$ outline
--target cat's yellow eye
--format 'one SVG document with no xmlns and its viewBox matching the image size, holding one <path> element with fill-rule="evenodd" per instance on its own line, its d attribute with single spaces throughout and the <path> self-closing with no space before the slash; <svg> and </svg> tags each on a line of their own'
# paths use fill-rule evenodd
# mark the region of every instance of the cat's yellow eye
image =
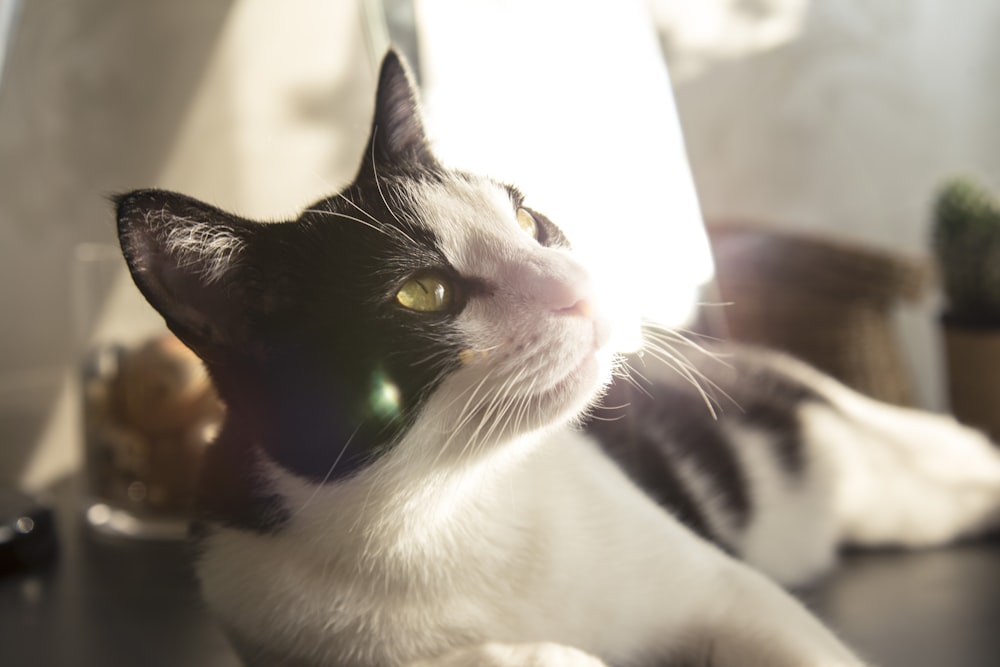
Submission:
<svg viewBox="0 0 1000 667">
<path fill-rule="evenodd" d="M 534 239 L 538 239 L 538 226 L 536 221 L 532 215 L 525 208 L 519 208 L 516 213 L 517 221 L 522 230 L 523 230 Z"/>
<path fill-rule="evenodd" d="M 396 299 L 399 304 L 410 310 L 421 312 L 440 312 L 446 310 L 452 306 L 454 299 L 453 288 L 445 277 L 437 273 L 422 273 L 411 278 L 405 282 L 396 294 Z"/>
</svg>

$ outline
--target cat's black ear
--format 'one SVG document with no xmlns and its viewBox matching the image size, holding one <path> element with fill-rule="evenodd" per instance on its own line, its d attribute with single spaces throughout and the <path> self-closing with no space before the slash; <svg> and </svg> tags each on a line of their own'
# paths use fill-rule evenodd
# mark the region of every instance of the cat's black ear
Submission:
<svg viewBox="0 0 1000 667">
<path fill-rule="evenodd" d="M 380 71 L 372 131 L 365 162 L 372 161 L 386 163 L 416 162 L 426 166 L 433 166 L 437 164 L 428 144 L 421 116 L 417 91 L 407 66 L 399 54 L 390 49 L 383 60 Z"/>
<path fill-rule="evenodd" d="M 236 281 L 235 277 L 249 241 L 258 225 L 186 196 L 159 190 L 140 190 L 116 198 L 118 233 L 123 253 L 134 281 L 147 300 L 165 319 L 170 329 L 197 352 L 204 352 L 231 339 L 243 312 L 242 281 Z"/>
</svg>

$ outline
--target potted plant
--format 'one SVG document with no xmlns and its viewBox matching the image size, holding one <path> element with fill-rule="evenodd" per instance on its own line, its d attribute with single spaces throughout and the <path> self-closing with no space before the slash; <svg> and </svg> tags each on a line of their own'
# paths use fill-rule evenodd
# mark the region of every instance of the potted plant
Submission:
<svg viewBox="0 0 1000 667">
<path fill-rule="evenodd" d="M 933 245 L 945 298 L 945 306 L 941 316 L 948 369 L 948 384 L 952 411 L 959 420 L 986 431 L 996 440 L 1000 440 L 1000 202 L 990 191 L 969 178 L 960 178 L 947 183 L 937 198 L 933 222 Z"/>
</svg>

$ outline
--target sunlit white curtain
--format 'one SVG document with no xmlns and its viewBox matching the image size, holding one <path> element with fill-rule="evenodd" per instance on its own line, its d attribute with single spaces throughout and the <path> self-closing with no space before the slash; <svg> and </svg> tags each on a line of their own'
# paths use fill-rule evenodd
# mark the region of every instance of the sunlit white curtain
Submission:
<svg viewBox="0 0 1000 667">
<path fill-rule="evenodd" d="M 453 164 L 511 181 L 525 191 L 530 203 L 565 228 L 606 290 L 604 305 L 616 307 L 620 333 L 629 333 L 638 313 L 674 325 L 689 319 L 700 287 L 712 277 L 711 260 L 681 134 L 668 74 L 645 4 L 639 0 L 598 1 L 594 0 L 415 0 L 415 10 L 424 97 L 429 129 L 440 155 Z"/>
</svg>

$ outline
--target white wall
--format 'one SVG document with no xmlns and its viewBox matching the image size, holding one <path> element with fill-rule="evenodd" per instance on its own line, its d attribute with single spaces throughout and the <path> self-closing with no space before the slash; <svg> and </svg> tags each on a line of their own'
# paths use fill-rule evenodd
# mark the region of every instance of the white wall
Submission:
<svg viewBox="0 0 1000 667">
<path fill-rule="evenodd" d="M 667 51 L 694 176 L 706 217 L 748 220 L 774 226 L 841 235 L 909 253 L 926 253 L 930 203 L 941 180 L 957 172 L 972 172 L 1000 187 L 1000 4 L 990 0 L 648 0 Z M 935 408 L 943 404 L 933 298 L 916 312 L 904 313 L 900 319 L 922 403 Z"/>
<path fill-rule="evenodd" d="M 41 274 L 53 273 L 71 257 L 72 244 L 39 243 L 44 256 L 21 241 L 48 225 L 54 236 L 113 242 L 112 213 L 102 194 L 152 186 L 178 190 L 254 218 L 277 219 L 293 215 L 297 210 L 351 180 L 369 132 L 376 62 L 367 46 L 360 0 L 296 0 L 281 6 L 250 0 L 216 3 L 212 14 L 203 0 L 196 15 L 193 1 L 141 11 L 120 0 L 91 0 L 68 16 L 51 2 L 26 8 L 21 52 L 12 52 L 4 106 L 0 104 L 0 120 L 20 120 L 31 132 L 16 132 L 18 124 L 0 123 L 0 149 L 0 174 L 14 174 L 6 183 L 10 197 L 0 197 L 0 257 L 13 260 L 0 267 L 0 275 L 14 275 L 0 297 L 17 299 L 9 311 L 23 314 L 25 302 L 50 317 L 21 316 L 12 333 L 0 327 L 10 350 L 0 350 L 0 426 L 9 413 L 48 411 L 45 417 L 33 417 L 23 440 L 0 452 L 0 478 L 36 490 L 73 471 L 80 461 L 79 402 L 73 371 L 51 356 L 56 344 L 32 346 L 55 367 L 51 402 L 35 398 L 29 407 L 11 401 L 25 391 L 24 373 L 7 374 L 6 357 L 31 360 L 25 343 L 54 328 L 58 342 L 68 326 L 50 315 L 67 313 L 69 304 L 57 303 L 37 288 L 38 282 L 21 264 Z M 122 268 L 97 325 L 98 333 L 125 339 L 145 327 L 151 313 Z M 28 56 L 51 53 L 52 27 L 71 26 L 69 45 L 37 66 Z M 184 38 L 205 14 L 215 19 L 213 30 L 192 48 Z M 78 224 L 91 218 L 103 235 L 79 236 Z M 30 186 L 46 191 L 44 210 L 29 196 Z M 92 62 L 101 88 L 78 72 Z M 34 105 L 23 103 L 23 99 L 42 99 L 71 102 Z M 189 62 L 182 85 L 176 81 L 179 64 Z M 183 41 L 186 45 L 181 57 L 167 49 Z M 121 19 L 110 23 L 93 18 L 113 15 Z M 149 27 L 135 36 L 135 24 Z M 36 90 L 34 97 L 15 93 Z"/>
</svg>

